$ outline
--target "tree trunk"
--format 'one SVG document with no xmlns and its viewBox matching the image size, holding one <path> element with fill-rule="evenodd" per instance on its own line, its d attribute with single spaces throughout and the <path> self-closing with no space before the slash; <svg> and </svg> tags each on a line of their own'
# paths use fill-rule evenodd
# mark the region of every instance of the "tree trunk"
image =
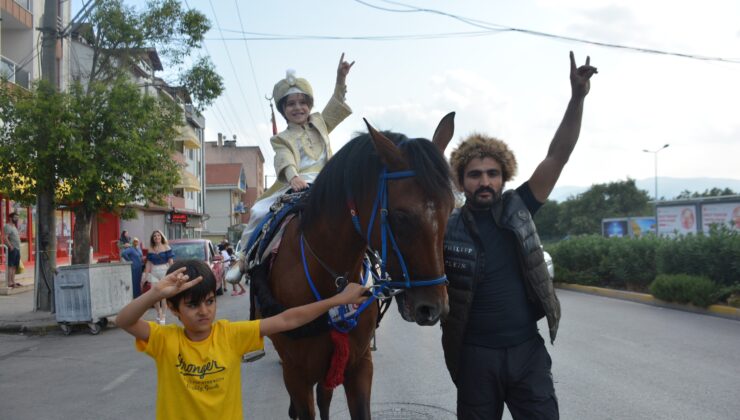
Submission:
<svg viewBox="0 0 740 420">
<path fill-rule="evenodd" d="M 37 292 L 36 296 L 35 309 L 43 311 L 52 311 L 54 307 L 54 273 L 56 269 L 56 228 L 54 188 L 39 188 L 37 199 L 37 214 L 38 228 L 37 232 L 35 285 Z M 47 182 L 46 185 L 54 185 L 54 182 Z"/>
<path fill-rule="evenodd" d="M 72 264 L 90 264 L 91 223 L 95 214 L 81 207 L 77 207 L 74 212 L 75 216 L 75 222 L 73 234 Z"/>
</svg>

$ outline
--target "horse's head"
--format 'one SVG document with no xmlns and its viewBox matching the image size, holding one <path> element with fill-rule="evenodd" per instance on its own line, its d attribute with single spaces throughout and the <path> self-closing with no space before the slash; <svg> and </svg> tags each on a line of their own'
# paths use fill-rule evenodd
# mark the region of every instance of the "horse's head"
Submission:
<svg viewBox="0 0 740 420">
<path fill-rule="evenodd" d="M 387 246 L 387 269 L 396 285 L 406 290 L 396 296 L 399 312 L 406 321 L 415 322 L 420 325 L 433 325 L 448 312 L 448 305 L 443 255 L 443 242 L 448 218 L 454 205 L 448 165 L 442 153 L 454 134 L 454 113 L 450 113 L 441 120 L 430 143 L 427 139 L 391 139 L 367 124 L 375 148 L 388 175 L 386 182 L 387 195 L 386 214 L 382 214 L 383 203 L 376 217 L 382 219 L 375 226 L 370 239 L 370 247 L 379 251 Z M 385 215 L 389 229 L 383 234 L 381 223 Z"/>
</svg>

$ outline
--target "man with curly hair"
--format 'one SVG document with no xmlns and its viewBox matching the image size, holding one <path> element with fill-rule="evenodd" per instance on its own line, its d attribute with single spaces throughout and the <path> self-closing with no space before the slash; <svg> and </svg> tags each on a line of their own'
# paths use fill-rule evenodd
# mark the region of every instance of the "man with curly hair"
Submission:
<svg viewBox="0 0 740 420">
<path fill-rule="evenodd" d="M 460 419 L 501 419 L 505 403 L 514 419 L 558 419 L 559 415 L 551 371 L 551 360 L 537 328 L 537 320 L 547 317 L 551 342 L 555 340 L 560 316 L 560 306 L 547 270 L 542 248 L 532 217 L 548 198 L 579 137 L 584 101 L 590 87 L 590 77 L 597 72 L 587 57 L 585 65 L 577 68 L 572 51 L 570 57 L 570 76 L 572 95 L 562 121 L 549 147 L 547 155 L 528 180 L 514 190 L 504 191 L 505 184 L 516 175 L 517 163 L 513 153 L 502 140 L 475 133 L 463 141 L 451 155 L 451 167 L 458 186 L 465 194 L 465 205 L 450 215 L 444 244 L 450 311 L 442 323 L 442 341 L 446 364 L 457 389 L 457 414 Z"/>
</svg>

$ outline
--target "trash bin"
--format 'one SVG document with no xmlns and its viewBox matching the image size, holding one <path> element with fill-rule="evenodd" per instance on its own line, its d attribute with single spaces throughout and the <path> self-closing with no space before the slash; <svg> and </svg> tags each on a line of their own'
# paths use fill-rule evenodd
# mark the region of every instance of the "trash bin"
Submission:
<svg viewBox="0 0 740 420">
<path fill-rule="evenodd" d="M 58 267 L 54 283 L 56 319 L 65 335 L 70 334 L 72 324 L 87 324 L 92 334 L 97 334 L 106 326 L 108 321 L 107 317 L 115 315 L 128 303 L 132 300 L 132 281 L 130 263 L 84 264 Z"/>
</svg>

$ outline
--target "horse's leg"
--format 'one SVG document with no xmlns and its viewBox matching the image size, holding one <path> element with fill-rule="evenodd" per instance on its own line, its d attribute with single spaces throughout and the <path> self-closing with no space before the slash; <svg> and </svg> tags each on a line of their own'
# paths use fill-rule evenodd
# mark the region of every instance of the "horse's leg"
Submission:
<svg viewBox="0 0 740 420">
<path fill-rule="evenodd" d="M 344 385 L 350 415 L 353 420 L 367 420 L 371 419 L 370 404 L 373 369 L 372 358 L 369 346 L 365 351 L 365 353 L 358 361 L 351 371 L 346 373 Z"/>
<path fill-rule="evenodd" d="M 317 383 L 316 388 L 316 394 L 317 404 L 319 408 L 320 420 L 329 420 L 329 410 L 333 394 L 333 389 L 328 389 L 323 386 L 322 383 Z"/>
<path fill-rule="evenodd" d="M 288 370 L 284 367 L 283 372 L 284 381 L 291 400 L 290 404 L 289 415 L 291 419 L 312 420 L 315 418 L 315 412 L 313 390 L 312 384 L 306 383 L 304 379 L 300 377 L 300 371 L 294 372 L 293 376 L 287 373 Z"/>
</svg>

